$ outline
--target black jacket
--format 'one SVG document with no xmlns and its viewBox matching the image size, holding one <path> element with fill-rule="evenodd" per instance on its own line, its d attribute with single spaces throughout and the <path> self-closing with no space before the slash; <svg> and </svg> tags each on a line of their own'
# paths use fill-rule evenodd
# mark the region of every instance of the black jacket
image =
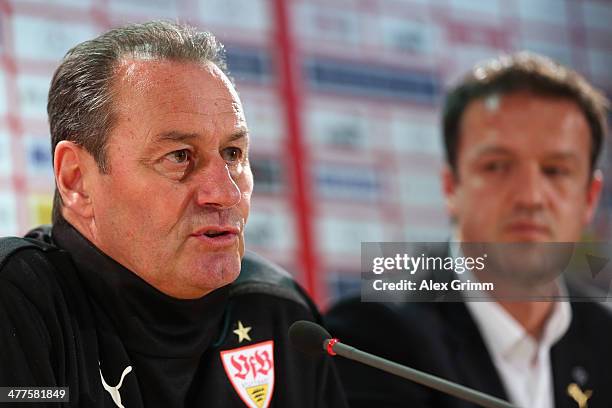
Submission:
<svg viewBox="0 0 612 408">
<path fill-rule="evenodd" d="M 507 395 L 480 333 L 465 304 L 460 302 L 363 303 L 357 298 L 344 300 L 331 309 L 325 319 L 332 335 L 352 346 L 504 399 Z M 589 408 L 612 408 L 612 314 L 600 305 L 592 303 L 572 303 L 572 321 L 567 333 L 551 348 L 551 363 L 553 374 L 555 408 L 576 408 L 576 402 L 567 395 L 568 384 L 576 383 L 584 390 L 592 390 L 593 394 L 588 403 Z M 446 408 L 475 408 L 475 405 L 359 364 L 344 360 L 336 360 L 351 408 L 374 407 L 380 408 L 419 407 Z"/>
<path fill-rule="evenodd" d="M 68 224 L 55 226 L 49 245 L 36 240 L 36 247 L 16 250 L 4 263 L 0 271 L 0 386 L 68 386 L 70 391 L 70 407 L 120 407 L 103 385 L 116 388 L 125 408 L 156 407 L 255 407 L 272 397 L 268 407 L 345 407 L 344 397 L 334 368 L 327 357 L 315 359 L 301 355 L 288 344 L 287 329 L 294 320 L 319 320 L 317 310 L 288 274 L 254 254 L 245 254 L 240 277 L 236 282 L 195 300 L 177 300 L 161 293 L 101 252 Z M 241 342 L 234 332 L 242 327 L 247 331 Z M 46 404 L 36 403 L 32 407 L 42 407 Z"/>
</svg>

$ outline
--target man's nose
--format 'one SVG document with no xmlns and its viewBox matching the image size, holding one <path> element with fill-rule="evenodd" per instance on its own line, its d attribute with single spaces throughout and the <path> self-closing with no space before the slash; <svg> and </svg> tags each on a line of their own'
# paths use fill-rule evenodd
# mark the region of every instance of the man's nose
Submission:
<svg viewBox="0 0 612 408">
<path fill-rule="evenodd" d="M 196 201 L 199 206 L 207 206 L 219 208 L 228 208 L 236 206 L 241 201 L 241 192 L 232 175 L 228 165 L 221 157 L 217 157 L 208 162 L 197 178 L 198 188 Z"/>
<path fill-rule="evenodd" d="M 542 209 L 544 201 L 544 176 L 537 164 L 529 164 L 521 167 L 521 171 L 517 172 L 514 182 L 513 196 L 516 206 L 520 208 L 532 210 Z"/>
</svg>

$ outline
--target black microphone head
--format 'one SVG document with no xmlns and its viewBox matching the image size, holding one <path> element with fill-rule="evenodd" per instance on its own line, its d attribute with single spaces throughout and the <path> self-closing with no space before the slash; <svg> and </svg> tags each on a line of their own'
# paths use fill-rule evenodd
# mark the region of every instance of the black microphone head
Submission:
<svg viewBox="0 0 612 408">
<path fill-rule="evenodd" d="M 293 346 L 303 353 L 311 355 L 317 355 L 324 352 L 324 341 L 333 338 L 322 326 L 310 321 L 301 320 L 293 323 L 289 329 L 289 337 Z"/>
</svg>

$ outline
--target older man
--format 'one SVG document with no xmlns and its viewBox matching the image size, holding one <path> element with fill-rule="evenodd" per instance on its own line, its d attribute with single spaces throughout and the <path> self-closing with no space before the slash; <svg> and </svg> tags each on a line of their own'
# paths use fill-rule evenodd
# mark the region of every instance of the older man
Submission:
<svg viewBox="0 0 612 408">
<path fill-rule="evenodd" d="M 211 34 L 169 23 L 155 22 L 114 29 L 69 51 L 53 77 L 48 102 L 56 185 L 53 229 L 33 232 L 39 240 L 4 239 L 0 275 L 0 387 L 69 387 L 69 407 L 333 407 L 345 405 L 334 369 L 326 359 L 309 360 L 288 347 L 287 328 L 294 320 L 319 318 L 311 302 L 287 274 L 254 254 L 245 254 L 244 229 L 249 213 L 253 181 L 249 163 L 249 133 L 240 99 L 225 72 L 221 46 Z"/>
<path fill-rule="evenodd" d="M 447 165 L 443 173 L 443 184 L 449 211 L 455 222 L 457 239 L 463 242 L 464 254 L 485 242 L 503 261 L 500 269 L 471 270 L 471 279 L 503 284 L 490 294 L 490 301 L 478 302 L 465 300 L 470 293 L 444 294 L 460 303 L 361 303 L 356 299 L 340 302 L 329 314 L 328 323 L 333 333 L 348 343 L 511 401 L 521 407 L 535 408 L 612 406 L 611 370 L 612 362 L 612 315 L 596 303 L 536 302 L 535 297 L 553 298 L 564 294 L 564 285 L 537 266 L 546 266 L 546 258 L 531 255 L 544 255 L 559 242 L 576 242 L 593 216 L 602 186 L 602 176 L 596 165 L 606 131 L 606 99 L 578 74 L 544 57 L 527 53 L 520 53 L 479 64 L 448 96 L 443 117 Z M 352 407 L 380 406 L 389 407 L 473 407 L 465 402 L 343 361 L 340 369 Z M 511 281 L 498 271 L 510 268 Z"/>
</svg>

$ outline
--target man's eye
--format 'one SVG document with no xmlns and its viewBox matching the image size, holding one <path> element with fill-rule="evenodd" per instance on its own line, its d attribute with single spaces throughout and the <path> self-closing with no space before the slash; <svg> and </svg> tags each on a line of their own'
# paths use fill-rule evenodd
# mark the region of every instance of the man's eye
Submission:
<svg viewBox="0 0 612 408">
<path fill-rule="evenodd" d="M 230 147 L 228 148 L 223 149 L 222 154 L 223 159 L 227 162 L 234 162 L 242 158 L 242 150 L 239 148 L 234 147 Z"/>
<path fill-rule="evenodd" d="M 177 150 L 172 152 L 165 156 L 169 159 L 169 160 L 177 164 L 181 164 L 185 163 L 189 160 L 190 156 L 190 152 L 186 149 L 180 149 L 182 150 Z"/>
<path fill-rule="evenodd" d="M 510 163 L 509 162 L 501 161 L 493 161 L 495 162 L 491 162 L 485 163 L 483 167 L 486 172 L 489 172 L 494 173 L 507 171 L 510 167 Z"/>
<path fill-rule="evenodd" d="M 552 176 L 559 176 L 566 175 L 570 172 L 565 168 L 557 166 L 546 166 L 542 168 L 542 170 L 545 175 Z"/>
</svg>

